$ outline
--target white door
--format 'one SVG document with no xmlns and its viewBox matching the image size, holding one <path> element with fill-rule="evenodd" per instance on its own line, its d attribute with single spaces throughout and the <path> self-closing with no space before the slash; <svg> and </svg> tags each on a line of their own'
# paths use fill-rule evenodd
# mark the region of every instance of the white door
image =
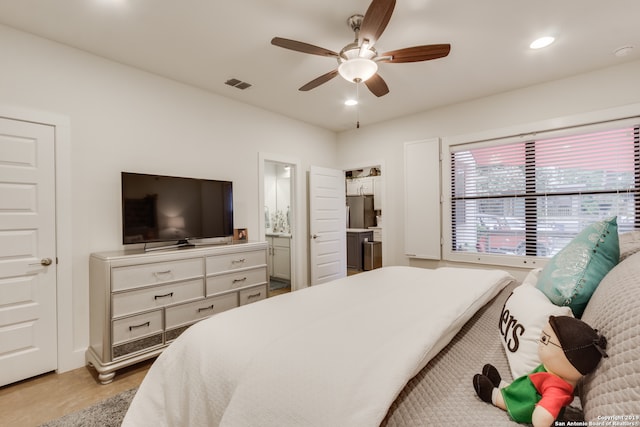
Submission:
<svg viewBox="0 0 640 427">
<path fill-rule="evenodd" d="M 311 284 L 315 285 L 346 276 L 346 214 L 345 177 L 342 171 L 311 166 L 309 178 L 310 216 L 310 252 Z"/>
<path fill-rule="evenodd" d="M 57 369 L 55 211 L 54 128 L 50 126 L 0 118 L 0 386 Z"/>
</svg>

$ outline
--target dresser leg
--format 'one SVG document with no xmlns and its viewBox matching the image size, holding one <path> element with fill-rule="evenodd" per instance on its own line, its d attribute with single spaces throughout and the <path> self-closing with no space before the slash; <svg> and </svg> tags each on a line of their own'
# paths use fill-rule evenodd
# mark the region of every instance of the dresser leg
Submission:
<svg viewBox="0 0 640 427">
<path fill-rule="evenodd" d="M 113 380 L 115 375 L 115 371 L 107 373 L 100 373 L 98 374 L 98 378 L 101 384 L 105 385 L 111 383 Z"/>
</svg>

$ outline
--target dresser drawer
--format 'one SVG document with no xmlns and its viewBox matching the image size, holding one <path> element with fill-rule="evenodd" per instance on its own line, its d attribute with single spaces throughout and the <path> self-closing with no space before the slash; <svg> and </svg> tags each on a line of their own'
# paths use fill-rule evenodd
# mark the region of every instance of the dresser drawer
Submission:
<svg viewBox="0 0 640 427">
<path fill-rule="evenodd" d="M 231 254 L 226 254 L 206 257 L 206 269 L 207 273 L 228 271 L 244 268 L 266 265 L 266 253 L 263 249 L 256 251 L 250 251 Z"/>
<path fill-rule="evenodd" d="M 238 297 L 237 293 L 230 293 L 220 296 L 207 298 L 193 302 L 186 303 L 169 307 L 166 308 L 166 330 L 194 322 L 238 306 Z"/>
<path fill-rule="evenodd" d="M 118 317 L 172 304 L 188 301 L 203 297 L 203 278 L 193 280 L 168 284 L 116 293 L 112 294 L 112 317 Z"/>
<path fill-rule="evenodd" d="M 239 299 L 240 305 L 244 305 L 262 300 L 266 298 L 267 290 L 266 284 L 248 289 L 244 289 L 239 292 Z"/>
<path fill-rule="evenodd" d="M 157 333 L 163 333 L 162 309 L 113 321 L 113 346 L 121 343 Z"/>
<path fill-rule="evenodd" d="M 231 290 L 264 283 L 267 279 L 267 273 L 266 266 L 252 269 L 239 271 L 220 275 L 207 277 L 206 284 L 206 295 L 209 296 L 214 294 Z"/>
<path fill-rule="evenodd" d="M 203 267 L 201 258 L 189 259 L 121 267 L 115 267 L 111 269 L 111 285 L 113 291 L 124 290 L 156 284 L 200 277 L 204 275 Z"/>
</svg>

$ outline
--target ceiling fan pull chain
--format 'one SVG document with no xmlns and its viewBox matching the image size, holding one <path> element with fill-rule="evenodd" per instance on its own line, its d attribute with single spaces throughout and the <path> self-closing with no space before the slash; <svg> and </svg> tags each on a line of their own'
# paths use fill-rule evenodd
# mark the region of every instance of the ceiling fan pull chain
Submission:
<svg viewBox="0 0 640 427">
<path fill-rule="evenodd" d="M 359 81 L 357 82 L 356 83 L 356 120 L 357 118 L 356 128 L 358 129 L 360 128 L 359 113 L 359 103 L 360 105 L 359 98 L 359 93 L 360 81 Z"/>
</svg>

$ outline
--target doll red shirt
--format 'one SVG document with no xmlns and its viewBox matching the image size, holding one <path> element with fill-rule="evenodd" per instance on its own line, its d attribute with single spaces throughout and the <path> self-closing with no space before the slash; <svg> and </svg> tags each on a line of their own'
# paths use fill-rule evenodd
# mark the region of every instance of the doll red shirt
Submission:
<svg viewBox="0 0 640 427">
<path fill-rule="evenodd" d="M 545 409 L 555 418 L 557 418 L 562 408 L 573 401 L 573 386 L 564 380 L 557 376 L 547 372 L 539 372 L 528 375 L 531 381 L 542 397 L 537 404 Z"/>
</svg>

